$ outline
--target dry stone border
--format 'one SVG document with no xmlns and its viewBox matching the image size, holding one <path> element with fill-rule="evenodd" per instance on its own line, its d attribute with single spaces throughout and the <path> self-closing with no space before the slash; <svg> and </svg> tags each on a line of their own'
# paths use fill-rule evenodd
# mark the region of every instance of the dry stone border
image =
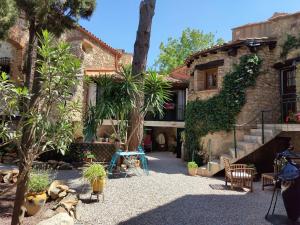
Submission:
<svg viewBox="0 0 300 225">
<path fill-rule="evenodd" d="M 56 203 L 52 208 L 47 210 L 44 214 L 44 218 L 48 218 L 39 223 L 39 225 L 65 224 L 68 225 L 74 224 L 74 220 L 77 219 L 76 207 L 79 202 L 79 201 L 76 195 L 76 191 L 74 189 L 70 189 L 69 186 L 66 185 L 62 182 L 58 180 L 54 180 L 56 181 L 53 181 L 49 188 L 47 193 L 50 199 L 57 202 Z"/>
<path fill-rule="evenodd" d="M 0 183 L 4 183 L 8 184 L 9 183 L 15 183 L 17 182 L 17 178 L 19 173 L 19 170 L 17 169 L 5 169 L 1 170 L 0 168 Z"/>
</svg>

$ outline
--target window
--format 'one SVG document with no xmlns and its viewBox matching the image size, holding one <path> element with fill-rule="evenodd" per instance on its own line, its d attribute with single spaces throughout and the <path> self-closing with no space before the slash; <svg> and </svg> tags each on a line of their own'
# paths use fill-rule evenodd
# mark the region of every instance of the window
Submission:
<svg viewBox="0 0 300 225">
<path fill-rule="evenodd" d="M 218 69 L 216 68 L 212 68 L 214 69 L 210 69 L 205 72 L 206 80 L 206 85 L 205 89 L 216 89 L 217 87 L 217 73 Z"/>
<path fill-rule="evenodd" d="M 1 59 L 0 57 L 0 73 L 3 72 L 4 72 L 9 75 L 10 71 L 10 59 L 6 57 L 2 57 Z"/>
<path fill-rule="evenodd" d="M 291 71 L 287 71 L 287 87 L 291 87 L 296 86 L 296 79 L 295 79 L 296 77 L 295 70 L 289 70 Z"/>
</svg>

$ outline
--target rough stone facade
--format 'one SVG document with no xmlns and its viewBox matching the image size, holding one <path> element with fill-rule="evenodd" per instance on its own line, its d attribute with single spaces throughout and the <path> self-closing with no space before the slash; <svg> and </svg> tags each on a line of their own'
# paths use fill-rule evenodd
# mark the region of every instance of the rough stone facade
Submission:
<svg viewBox="0 0 300 225">
<path fill-rule="evenodd" d="M 91 96 L 95 96 L 96 95 L 89 90 L 90 87 L 83 82 L 84 75 L 89 76 L 100 76 L 106 74 L 117 74 L 120 70 L 121 66 L 127 64 L 131 64 L 132 60 L 132 54 L 124 52 L 123 50 L 118 50 L 111 47 L 99 39 L 91 33 L 82 27 L 78 26 L 76 29 L 70 30 L 61 35 L 60 39 L 66 41 L 71 45 L 72 51 L 82 62 L 82 66 L 80 71 L 77 75 L 79 82 L 77 86 L 72 100 L 77 101 L 82 105 L 82 109 L 74 118 L 74 123 L 78 129 L 74 137 L 78 137 L 82 136 L 82 122 Z M 23 78 L 24 65 L 26 54 L 25 56 L 28 43 L 28 26 L 26 21 L 20 18 L 15 25 L 10 29 L 8 37 L 5 41 L 0 41 L 0 63 L 2 58 L 8 58 L 10 67 L 10 76 L 18 82 L 22 82 Z M 94 92 L 97 90 L 93 89 Z"/>
<path fill-rule="evenodd" d="M 250 24 L 233 29 L 233 40 L 229 44 L 239 43 L 239 40 L 244 39 L 274 38 L 277 42 L 274 46 L 266 44 L 262 44 L 254 50 L 248 46 L 243 46 L 239 45 L 235 50 L 235 54 L 229 54 L 228 49 L 224 50 L 221 45 L 218 50 L 218 46 L 212 51 L 207 50 L 195 54 L 190 57 L 188 63 L 189 71 L 192 75 L 190 80 L 188 101 L 192 101 L 196 99 L 208 99 L 219 93 L 222 86 L 222 82 L 225 74 L 232 70 L 234 64 L 238 63 L 241 56 L 255 52 L 263 61 L 260 74 L 256 81 L 256 87 L 248 88 L 246 92 L 246 103 L 237 117 L 237 124 L 243 124 L 255 119 L 254 121 L 260 122 L 261 114 L 259 113 L 263 110 L 272 110 L 265 113 L 265 122 L 270 123 L 279 123 L 281 115 L 281 97 L 280 70 L 274 68 L 274 65 L 279 62 L 284 62 L 285 60 L 295 58 L 300 56 L 300 50 L 294 50 L 288 54 L 287 59 L 282 59 L 280 55 L 282 51 L 282 46 L 288 34 L 298 36 L 300 32 L 300 13 L 279 15 L 275 14 L 272 18 L 265 22 L 254 24 Z M 201 140 L 205 151 L 213 153 L 211 154 L 216 157 L 219 156 L 233 144 L 233 136 L 232 132 L 227 133 L 222 131 L 209 134 Z M 210 90 L 200 89 L 203 87 L 202 82 L 205 82 L 205 71 L 196 69 L 196 65 L 203 65 L 217 60 L 224 60 L 224 65 L 217 67 L 217 88 Z M 245 129 L 240 129 L 237 131 L 238 139 L 249 130 L 249 126 Z M 297 72 L 296 83 L 300 81 L 299 72 Z M 208 143 L 211 139 L 210 148 L 209 150 Z"/>
</svg>

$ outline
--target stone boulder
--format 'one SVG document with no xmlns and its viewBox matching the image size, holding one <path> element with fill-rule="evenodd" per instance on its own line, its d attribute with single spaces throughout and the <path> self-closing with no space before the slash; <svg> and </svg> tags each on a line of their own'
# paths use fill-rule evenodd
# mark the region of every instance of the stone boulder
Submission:
<svg viewBox="0 0 300 225">
<path fill-rule="evenodd" d="M 52 217 L 48 219 L 42 221 L 37 224 L 38 225 L 74 225 L 74 219 L 66 213 L 62 212 L 63 213 L 59 213 Z"/>
</svg>

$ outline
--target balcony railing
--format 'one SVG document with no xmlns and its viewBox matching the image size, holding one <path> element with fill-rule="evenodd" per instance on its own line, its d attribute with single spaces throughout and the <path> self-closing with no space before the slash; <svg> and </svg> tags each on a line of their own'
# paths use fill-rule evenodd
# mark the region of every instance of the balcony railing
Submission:
<svg viewBox="0 0 300 225">
<path fill-rule="evenodd" d="M 164 109 L 164 114 L 163 116 L 157 115 L 159 114 L 153 115 L 152 113 L 148 113 L 145 117 L 145 120 L 148 121 L 184 121 L 184 106 L 178 106 L 173 109 Z"/>
</svg>

